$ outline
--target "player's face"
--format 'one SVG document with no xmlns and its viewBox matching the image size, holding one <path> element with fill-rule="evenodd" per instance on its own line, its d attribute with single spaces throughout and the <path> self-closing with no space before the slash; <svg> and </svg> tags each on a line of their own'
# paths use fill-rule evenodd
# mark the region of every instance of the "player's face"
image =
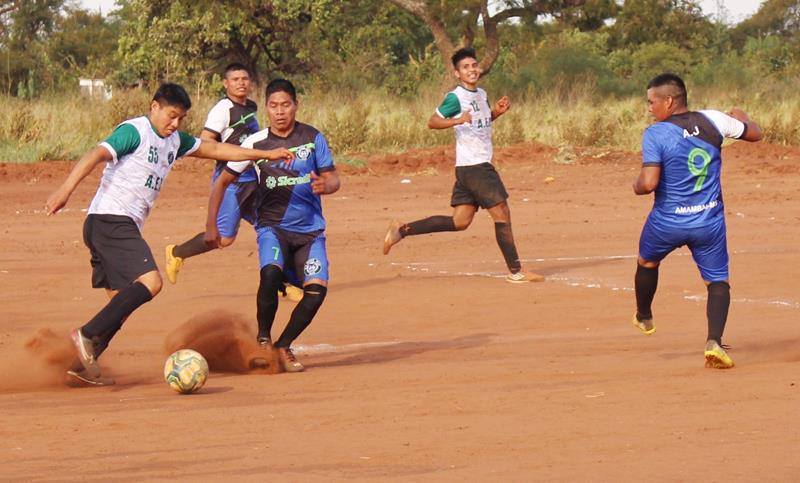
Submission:
<svg viewBox="0 0 800 483">
<path fill-rule="evenodd" d="M 223 81 L 226 93 L 230 98 L 243 99 L 249 95 L 251 87 L 251 80 L 247 71 L 243 70 L 235 70 L 227 73 Z"/>
<path fill-rule="evenodd" d="M 298 105 L 287 92 L 279 91 L 271 94 L 267 100 L 266 106 L 271 128 L 278 131 L 285 131 L 291 129 L 294 124 Z"/>
<path fill-rule="evenodd" d="M 183 121 L 186 117 L 188 112 L 185 108 L 169 105 L 162 105 L 156 101 L 151 102 L 150 120 L 153 125 L 160 136 L 166 137 L 178 130 Z"/>
<path fill-rule="evenodd" d="M 656 121 L 662 121 L 671 116 L 671 106 L 674 102 L 671 96 L 665 95 L 656 88 L 651 88 L 647 90 L 648 109 L 649 113 L 654 117 Z"/>
<path fill-rule="evenodd" d="M 455 75 L 459 80 L 462 83 L 468 86 L 476 86 L 481 74 L 481 69 L 477 60 L 473 58 L 468 57 L 459 61 L 459 62 L 455 69 Z"/>
</svg>

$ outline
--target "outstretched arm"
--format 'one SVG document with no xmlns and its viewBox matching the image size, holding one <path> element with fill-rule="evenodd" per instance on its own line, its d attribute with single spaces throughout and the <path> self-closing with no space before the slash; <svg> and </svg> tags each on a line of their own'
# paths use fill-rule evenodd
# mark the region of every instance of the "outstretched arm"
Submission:
<svg viewBox="0 0 800 483">
<path fill-rule="evenodd" d="M 740 121 L 745 124 L 745 133 L 740 139 L 753 142 L 759 141 L 764 137 L 760 126 L 750 119 L 748 115 L 742 110 L 734 107 L 728 114 L 732 117 Z"/>
<path fill-rule="evenodd" d="M 84 178 L 99 164 L 113 160 L 112 154 L 104 146 L 97 146 L 84 155 L 73 168 L 67 178 L 58 189 L 51 194 L 46 201 L 45 210 L 48 216 L 53 215 L 65 206 L 70 196 Z"/>
<path fill-rule="evenodd" d="M 201 141 L 200 146 L 192 154 L 195 156 L 215 160 L 240 161 L 262 159 L 291 161 L 295 155 L 285 148 L 281 148 L 270 150 L 260 150 L 243 148 L 232 144 L 209 141 Z"/>
<path fill-rule="evenodd" d="M 239 177 L 226 170 L 222 170 L 221 174 L 217 179 L 212 187 L 211 193 L 209 201 L 206 228 L 204 240 L 207 245 L 213 248 L 220 248 L 220 237 L 217 225 L 218 212 L 227 187 Z"/>
</svg>

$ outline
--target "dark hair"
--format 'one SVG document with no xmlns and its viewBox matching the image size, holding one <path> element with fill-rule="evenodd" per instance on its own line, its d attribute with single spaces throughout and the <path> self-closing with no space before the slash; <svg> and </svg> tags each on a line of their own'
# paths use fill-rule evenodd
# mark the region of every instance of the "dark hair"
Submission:
<svg viewBox="0 0 800 483">
<path fill-rule="evenodd" d="M 182 108 L 188 111 L 191 107 L 192 104 L 189 95 L 183 87 L 177 84 L 171 83 L 162 83 L 152 98 L 155 101 L 162 105 L 168 105 Z"/>
<path fill-rule="evenodd" d="M 477 59 L 477 55 L 475 49 L 467 47 L 458 49 L 452 56 L 451 59 L 453 66 L 457 68 L 460 61 L 467 58 Z"/>
<path fill-rule="evenodd" d="M 288 80 L 279 78 L 273 80 L 269 82 L 266 88 L 266 98 L 268 99 L 271 94 L 278 92 L 284 92 L 288 93 L 291 97 L 293 102 L 297 103 L 296 91 L 295 86 Z"/>
<path fill-rule="evenodd" d="M 647 86 L 648 89 L 652 88 L 656 88 L 664 86 L 670 86 L 674 88 L 673 94 L 671 96 L 684 106 L 688 106 L 688 99 L 686 86 L 683 80 L 677 75 L 673 73 L 663 73 L 650 80 Z"/>
<path fill-rule="evenodd" d="M 227 77 L 227 73 L 234 71 L 246 71 L 249 77 L 251 74 L 250 69 L 242 63 L 238 62 L 234 62 L 227 65 L 224 70 L 223 77 Z"/>
</svg>

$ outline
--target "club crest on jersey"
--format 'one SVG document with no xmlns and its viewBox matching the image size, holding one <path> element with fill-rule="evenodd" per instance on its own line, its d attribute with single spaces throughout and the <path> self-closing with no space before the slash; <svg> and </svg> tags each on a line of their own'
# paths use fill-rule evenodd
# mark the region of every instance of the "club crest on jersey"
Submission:
<svg viewBox="0 0 800 483">
<path fill-rule="evenodd" d="M 310 145 L 303 145 L 298 147 L 295 153 L 296 157 L 301 160 L 305 161 L 306 160 L 310 157 L 312 152 L 309 146 Z"/>
<path fill-rule="evenodd" d="M 316 275 L 322 271 L 322 265 L 319 259 L 314 258 L 306 261 L 304 267 L 304 272 L 306 276 Z"/>
</svg>

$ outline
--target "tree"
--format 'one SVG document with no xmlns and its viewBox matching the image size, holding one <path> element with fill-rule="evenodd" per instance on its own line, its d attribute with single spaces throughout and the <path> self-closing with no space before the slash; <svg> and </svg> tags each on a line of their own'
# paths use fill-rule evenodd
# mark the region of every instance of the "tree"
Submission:
<svg viewBox="0 0 800 483">
<path fill-rule="evenodd" d="M 168 78 L 182 80 L 204 75 L 217 70 L 227 62 L 237 61 L 249 66 L 258 81 L 260 71 L 278 71 L 290 74 L 308 71 L 313 64 L 313 58 L 305 49 L 304 38 L 307 32 L 322 28 L 323 23 L 340 7 L 332 0 L 297 0 L 281 1 L 235 0 L 224 2 L 208 0 L 130 0 L 123 3 L 123 11 L 131 13 L 132 19 L 120 38 L 120 51 L 133 76 L 154 79 Z"/>
<path fill-rule="evenodd" d="M 634 48 L 642 44 L 657 42 L 666 42 L 688 50 L 701 50 L 713 44 L 714 26 L 703 14 L 697 2 L 692 0 L 626 0 L 622 9 L 611 29 L 613 48 Z"/>
<path fill-rule="evenodd" d="M 732 37 L 736 45 L 743 46 L 748 37 L 760 38 L 769 35 L 775 35 L 786 38 L 794 38 L 800 30 L 800 0 L 766 0 L 755 14 L 737 25 L 732 31 Z"/>
</svg>

